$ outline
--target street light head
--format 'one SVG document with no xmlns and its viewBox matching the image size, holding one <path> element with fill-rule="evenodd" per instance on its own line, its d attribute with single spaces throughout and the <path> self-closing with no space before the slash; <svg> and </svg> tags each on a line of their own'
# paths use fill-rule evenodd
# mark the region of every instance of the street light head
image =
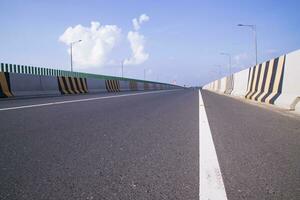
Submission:
<svg viewBox="0 0 300 200">
<path fill-rule="evenodd" d="M 71 45 L 77 43 L 81 42 L 83 40 L 79 39 L 81 40 L 74 41 L 70 43 Z"/>
<path fill-rule="evenodd" d="M 249 27 L 253 29 L 255 29 L 256 25 L 254 24 L 238 24 L 237 26 L 243 27 L 241 26 L 245 27 Z"/>
</svg>

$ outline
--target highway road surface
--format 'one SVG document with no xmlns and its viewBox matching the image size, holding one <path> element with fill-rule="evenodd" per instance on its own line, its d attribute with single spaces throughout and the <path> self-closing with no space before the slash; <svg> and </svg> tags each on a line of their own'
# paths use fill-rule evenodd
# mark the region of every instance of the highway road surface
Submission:
<svg viewBox="0 0 300 200">
<path fill-rule="evenodd" d="M 32 200 L 55 199 L 138 199 L 199 199 L 199 165 L 208 163 L 199 163 L 199 133 L 204 134 L 199 126 L 199 90 L 184 90 L 88 95 L 20 99 L 14 100 L 0 100 L 0 199 L 28 199 Z M 300 118 L 288 116 L 225 96 L 203 91 L 202 95 L 220 170 L 220 177 L 225 187 L 227 199 L 300 199 Z M 201 155 L 207 150 L 200 147 Z"/>
</svg>

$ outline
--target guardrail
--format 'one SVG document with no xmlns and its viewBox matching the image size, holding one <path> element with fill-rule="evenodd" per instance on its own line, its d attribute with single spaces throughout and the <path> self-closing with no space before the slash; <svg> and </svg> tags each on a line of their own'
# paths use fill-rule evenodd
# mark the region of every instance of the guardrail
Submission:
<svg viewBox="0 0 300 200">
<path fill-rule="evenodd" d="M 34 96 L 39 95 L 79 94 L 86 93 L 109 92 L 134 91 L 141 90 L 152 90 L 173 89 L 180 88 L 180 86 L 157 82 L 134 79 L 110 76 L 68 71 L 55 69 L 12 64 L 1 63 L 0 68 L 0 97 Z"/>
</svg>

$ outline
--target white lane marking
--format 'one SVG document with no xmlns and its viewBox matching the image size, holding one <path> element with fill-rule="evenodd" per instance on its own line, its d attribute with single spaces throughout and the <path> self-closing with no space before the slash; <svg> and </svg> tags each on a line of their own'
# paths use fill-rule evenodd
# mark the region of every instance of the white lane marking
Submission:
<svg viewBox="0 0 300 200">
<path fill-rule="evenodd" d="M 200 174 L 199 179 L 200 177 L 199 184 L 200 182 L 199 189 L 199 200 L 227 200 L 227 198 L 221 172 L 219 165 L 215 148 L 212 137 L 210 128 L 207 117 L 204 103 L 202 97 L 200 89 L 199 92 L 199 156 L 200 154 L 199 162 Z"/>
<path fill-rule="evenodd" d="M 14 110 L 21 109 L 37 107 L 49 106 L 54 105 L 65 104 L 72 103 L 89 101 L 105 99 L 122 97 L 133 96 L 150 94 L 157 93 L 168 92 L 177 91 L 178 89 L 174 90 L 170 90 L 158 91 L 149 92 L 135 93 L 119 95 L 107 96 L 90 98 L 74 100 L 61 101 L 53 102 L 38 104 L 27 105 L 21 106 L 4 108 L 0 108 L 0 111 Z"/>
</svg>

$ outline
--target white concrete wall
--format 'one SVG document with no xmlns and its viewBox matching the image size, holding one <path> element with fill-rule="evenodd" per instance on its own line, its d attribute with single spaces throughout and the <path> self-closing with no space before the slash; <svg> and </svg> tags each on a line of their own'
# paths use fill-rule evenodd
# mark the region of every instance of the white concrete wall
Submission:
<svg viewBox="0 0 300 200">
<path fill-rule="evenodd" d="M 300 50 L 297 50 L 286 55 L 285 65 L 284 72 L 283 80 L 282 93 L 275 102 L 275 105 L 286 108 L 290 108 L 291 105 L 297 97 L 300 97 Z M 299 106 L 300 102 L 299 102 L 296 107 L 299 108 Z"/>
<path fill-rule="evenodd" d="M 137 90 L 141 91 L 144 90 L 144 83 L 142 82 L 138 82 L 137 80 Z"/>
<path fill-rule="evenodd" d="M 217 80 L 214 81 L 214 85 L 213 88 L 214 86 L 213 91 L 218 91 L 218 87 Z"/>
<path fill-rule="evenodd" d="M 130 89 L 129 85 L 129 81 L 120 80 L 119 82 L 120 86 L 120 91 L 129 91 Z"/>
<path fill-rule="evenodd" d="M 234 74 L 234 86 L 233 90 L 231 94 L 235 96 L 239 96 L 241 97 L 245 96 L 246 92 L 247 92 L 247 88 L 248 80 L 249 69 L 246 69 L 244 70 Z"/>
<path fill-rule="evenodd" d="M 30 74 L 26 74 L 10 73 L 9 78 L 10 83 L 11 91 L 14 96 L 25 96 L 46 95 L 56 95 L 60 94 L 58 86 L 57 78 L 56 77 L 48 76 L 43 76 Z"/>
<path fill-rule="evenodd" d="M 224 93 L 226 89 L 226 77 L 223 77 L 221 80 L 221 84 L 219 92 L 222 93 Z"/>
<path fill-rule="evenodd" d="M 105 80 L 100 79 L 88 78 L 87 79 L 87 85 L 89 92 L 90 93 L 105 92 L 107 92 L 105 84 Z"/>
<path fill-rule="evenodd" d="M 217 90 L 215 91 L 220 92 L 221 86 L 221 80 L 217 80 L 216 82 L 217 86 Z"/>
</svg>

